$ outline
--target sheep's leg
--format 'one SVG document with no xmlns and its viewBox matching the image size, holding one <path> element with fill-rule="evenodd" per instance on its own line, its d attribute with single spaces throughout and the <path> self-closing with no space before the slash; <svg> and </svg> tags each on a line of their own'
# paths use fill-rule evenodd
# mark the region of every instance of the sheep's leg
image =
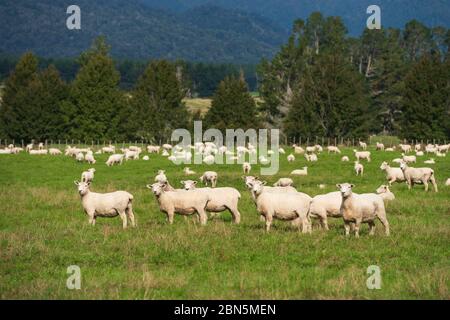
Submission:
<svg viewBox="0 0 450 320">
<path fill-rule="evenodd" d="M 435 192 L 438 192 L 438 188 L 436 182 L 436 181 L 433 175 L 430 177 L 430 180 L 433 186 Z"/>
<path fill-rule="evenodd" d="M 173 210 L 169 210 L 167 213 L 167 219 L 169 223 L 169 224 L 173 224 L 174 218 L 174 212 Z"/>
<path fill-rule="evenodd" d="M 207 216 L 204 209 L 203 208 L 199 208 L 198 207 L 197 212 L 200 222 L 201 225 L 206 225 L 207 221 Z"/>
<path fill-rule="evenodd" d="M 368 222 L 369 226 L 369 235 L 373 236 L 375 233 L 375 225 L 374 221 L 370 221 L 372 222 Z"/>
<path fill-rule="evenodd" d="M 422 179 L 422 181 L 425 187 L 425 191 L 428 192 L 428 183 L 427 179 Z"/>
<path fill-rule="evenodd" d="M 135 221 L 134 213 L 133 212 L 131 203 L 130 203 L 126 210 L 127 215 L 130 220 L 132 227 L 135 227 L 136 226 Z"/>
<path fill-rule="evenodd" d="M 239 211 L 237 207 L 238 206 L 234 206 L 236 207 L 228 208 L 233 218 L 233 222 L 236 224 L 239 224 L 240 222 L 241 216 Z"/>
<path fill-rule="evenodd" d="M 260 220 L 261 222 L 265 222 L 266 220 L 265 216 L 261 214 L 260 216 Z"/>
<path fill-rule="evenodd" d="M 390 235 L 390 229 L 389 225 L 388 220 L 387 220 L 385 215 L 378 215 L 378 217 L 380 221 L 383 225 L 385 229 L 385 233 L 387 237 L 388 236 Z"/>
<path fill-rule="evenodd" d="M 359 231 L 361 224 L 361 220 L 356 220 L 355 227 L 355 237 L 358 238 L 359 238 Z"/>
<path fill-rule="evenodd" d="M 350 233 L 350 223 L 346 221 L 344 221 L 345 235 L 346 236 L 348 237 Z"/>
<path fill-rule="evenodd" d="M 310 232 L 310 225 L 308 220 L 306 216 L 302 216 L 300 219 L 302 224 L 302 233 L 304 234 Z"/>
<path fill-rule="evenodd" d="M 123 229 L 126 229 L 127 227 L 127 216 L 125 212 L 126 211 L 119 211 L 119 215 L 122 220 L 123 225 Z"/>
<path fill-rule="evenodd" d="M 271 213 L 266 213 L 265 217 L 266 231 L 267 232 L 271 231 L 270 230 L 273 218 Z"/>
</svg>

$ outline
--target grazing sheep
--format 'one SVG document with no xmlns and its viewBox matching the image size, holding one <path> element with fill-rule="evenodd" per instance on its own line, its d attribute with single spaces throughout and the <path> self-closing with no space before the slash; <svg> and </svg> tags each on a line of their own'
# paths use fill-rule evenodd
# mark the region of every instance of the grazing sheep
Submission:
<svg viewBox="0 0 450 320">
<path fill-rule="evenodd" d="M 26 152 L 28 152 L 33 149 L 33 144 L 31 143 L 32 144 L 28 144 L 25 149 Z"/>
<path fill-rule="evenodd" d="M 238 203 L 241 196 L 238 190 L 234 188 L 229 187 L 213 188 L 201 188 L 197 189 L 196 187 L 197 181 L 187 180 L 189 181 L 181 181 L 186 191 L 187 190 L 193 190 L 207 193 L 210 199 L 206 206 L 206 211 L 211 213 L 212 215 L 228 210 L 231 214 L 233 218 L 233 223 L 240 224 L 240 213 L 238 209 Z"/>
<path fill-rule="evenodd" d="M 160 146 L 154 146 L 151 145 L 147 146 L 147 149 L 148 153 L 159 153 L 160 149 Z"/>
<path fill-rule="evenodd" d="M 320 145 L 318 144 L 313 147 L 315 147 L 315 151 L 319 153 L 323 152 L 323 147 Z"/>
<path fill-rule="evenodd" d="M 106 163 L 107 166 L 113 166 L 115 164 L 119 164 L 121 165 L 123 161 L 124 155 L 122 154 L 114 154 L 110 156 L 109 157 Z"/>
<path fill-rule="evenodd" d="M 38 144 L 38 150 L 43 150 L 44 149 L 44 145 L 42 142 Z"/>
<path fill-rule="evenodd" d="M 436 183 L 434 174 L 434 170 L 430 168 L 416 168 L 410 167 L 404 162 L 399 166 L 403 172 L 405 178 L 408 185 L 409 191 L 413 187 L 414 183 L 423 183 L 425 186 L 425 191 L 428 191 L 428 182 L 432 183 L 435 192 L 438 192 L 438 188 Z"/>
<path fill-rule="evenodd" d="M 385 203 L 389 201 L 391 201 L 395 200 L 395 195 L 390 191 L 389 186 L 385 185 L 381 185 L 376 191 L 376 193 L 382 197 Z"/>
<path fill-rule="evenodd" d="M 342 162 L 349 162 L 349 157 L 347 156 L 343 156 L 341 159 Z"/>
<path fill-rule="evenodd" d="M 294 153 L 297 154 L 301 154 L 305 153 L 305 150 L 300 146 L 294 146 Z"/>
<path fill-rule="evenodd" d="M 357 161 L 363 160 L 367 160 L 369 163 L 371 160 L 371 152 L 369 151 L 358 151 L 355 149 L 353 150 Z"/>
<path fill-rule="evenodd" d="M 62 153 L 59 149 L 55 148 L 50 148 L 49 150 L 49 154 L 52 155 L 61 155 Z"/>
<path fill-rule="evenodd" d="M 276 193 L 297 193 L 297 191 L 294 187 L 290 186 L 282 187 L 276 187 L 264 186 L 263 188 L 265 192 Z M 246 187 L 250 190 L 252 190 L 254 184 L 260 181 L 258 177 L 250 176 L 241 176 L 244 180 Z M 251 194 L 254 201 L 256 201 L 256 199 L 253 192 Z"/>
<path fill-rule="evenodd" d="M 326 230 L 329 230 L 327 219 L 329 217 L 339 218 L 342 217 L 340 207 L 341 209 L 342 198 L 340 192 L 335 192 L 314 196 L 311 203 L 310 212 L 310 216 L 319 219 L 322 227 Z"/>
<path fill-rule="evenodd" d="M 412 155 L 413 156 L 408 156 L 403 153 L 402 154 L 402 160 L 407 163 L 416 163 L 416 156 Z"/>
<path fill-rule="evenodd" d="M 162 148 L 167 151 L 172 149 L 173 148 L 172 145 L 168 144 L 164 144 L 163 143 Z"/>
<path fill-rule="evenodd" d="M 362 149 L 365 150 L 367 149 L 367 144 L 365 142 L 359 141 L 359 144 Z"/>
<path fill-rule="evenodd" d="M 49 150 L 43 149 L 39 150 L 30 150 L 29 153 L 31 155 L 45 155 L 49 152 L 47 151 Z M 8 150 L 8 153 L 12 153 L 10 149 L 6 149 Z"/>
<path fill-rule="evenodd" d="M 383 162 L 380 167 L 381 170 L 386 172 L 386 179 L 388 180 L 389 186 L 391 186 L 393 182 L 404 182 L 405 178 L 403 172 L 400 168 L 391 168 L 387 162 Z"/>
<path fill-rule="evenodd" d="M 385 147 L 383 143 L 376 142 L 376 150 L 384 151 L 385 149 Z"/>
<path fill-rule="evenodd" d="M 154 181 L 159 183 L 161 184 L 165 184 L 169 181 L 168 180 L 165 174 L 165 170 L 159 170 L 158 173 L 155 178 Z"/>
<path fill-rule="evenodd" d="M 389 224 L 386 217 L 386 213 L 383 199 L 378 195 L 373 193 L 363 194 L 356 194 L 352 192 L 353 184 L 344 183 L 335 185 L 340 191 L 342 199 L 341 208 L 340 210 L 343 217 L 345 230 L 345 236 L 349 235 L 351 225 L 354 224 L 355 237 L 359 237 L 359 230 L 362 223 L 369 223 L 369 235 L 374 235 L 375 229 L 375 219 L 378 218 L 384 226 L 386 235 L 389 236 L 390 233 L 389 228 Z"/>
<path fill-rule="evenodd" d="M 104 153 L 114 153 L 115 151 L 115 146 L 109 145 L 111 146 L 104 147 L 100 150 Z"/>
<path fill-rule="evenodd" d="M 169 223 L 173 225 L 174 213 L 187 216 L 195 213 L 198 215 L 201 225 L 206 225 L 208 219 L 205 210 L 209 201 L 211 200 L 209 194 L 205 192 L 193 190 L 189 191 L 181 190 L 169 191 L 165 191 L 166 185 L 168 183 L 160 183 L 158 182 L 151 185 L 147 185 L 147 188 L 151 189 L 159 204 L 160 210 L 166 214 Z"/>
<path fill-rule="evenodd" d="M 424 152 L 422 151 L 416 151 L 416 156 L 424 156 Z"/>
<path fill-rule="evenodd" d="M 327 148 L 328 154 L 331 153 L 336 153 L 340 154 L 341 153 L 340 149 L 336 146 L 328 146 Z"/>
<path fill-rule="evenodd" d="M 312 153 L 315 152 L 316 149 L 315 146 L 307 146 L 306 148 L 306 152 L 308 153 Z"/>
<path fill-rule="evenodd" d="M 292 175 L 304 176 L 308 175 L 307 168 L 308 167 L 303 167 L 303 169 L 297 169 L 292 171 L 291 174 Z"/>
<path fill-rule="evenodd" d="M 95 168 L 91 168 L 86 171 L 82 172 L 81 177 L 81 181 L 84 182 L 92 182 L 94 178 L 94 174 L 96 170 Z"/>
<path fill-rule="evenodd" d="M 77 153 L 76 157 L 76 161 L 80 162 L 84 161 L 85 158 L 83 153 L 82 152 L 78 152 L 80 153 Z"/>
<path fill-rule="evenodd" d="M 364 168 L 364 166 L 360 163 L 358 162 L 360 161 L 355 161 L 354 164 L 354 169 L 355 171 L 357 176 L 359 175 L 363 176 Z"/>
<path fill-rule="evenodd" d="M 394 152 L 396 148 L 394 147 L 388 147 L 390 148 L 386 148 L 385 151 L 388 152 Z"/>
<path fill-rule="evenodd" d="M 294 183 L 292 179 L 288 178 L 279 178 L 281 179 L 277 179 L 279 180 L 272 185 L 275 187 L 287 187 L 289 186 L 293 187 L 294 185 Z"/>
<path fill-rule="evenodd" d="M 185 175 L 194 175 L 195 173 L 196 172 L 192 170 L 188 167 L 185 167 L 183 171 Z"/>
<path fill-rule="evenodd" d="M 401 150 L 402 150 L 402 152 L 406 154 L 412 151 L 412 149 L 411 145 L 405 144 L 401 144 L 399 145 Z"/>
<path fill-rule="evenodd" d="M 140 155 L 140 152 L 136 150 L 133 150 L 129 149 L 125 151 L 125 160 L 128 161 L 130 159 L 134 160 L 138 160 Z"/>
<path fill-rule="evenodd" d="M 208 182 L 211 183 L 212 188 L 215 188 L 217 183 L 218 177 L 218 176 L 217 172 L 211 171 L 207 171 L 200 177 L 200 181 L 207 186 L 208 186 Z"/>
<path fill-rule="evenodd" d="M 310 154 L 305 154 L 305 157 L 308 162 L 317 162 L 318 160 L 318 158 L 316 154 L 312 153 L 313 154 L 308 155 Z"/>
<path fill-rule="evenodd" d="M 295 160 L 295 156 L 292 154 L 291 154 L 287 156 L 287 161 L 290 162 L 294 162 Z"/>
<path fill-rule="evenodd" d="M 257 211 L 265 218 L 266 230 L 268 233 L 270 230 L 273 218 L 285 221 L 294 221 L 298 226 L 302 225 L 302 233 L 311 232 L 311 224 L 309 216 L 309 210 L 312 198 L 307 195 L 302 193 L 274 193 L 265 191 L 264 186 L 267 182 L 256 180 L 252 187 L 252 193 L 256 201 Z"/>
<path fill-rule="evenodd" d="M 415 151 L 417 152 L 421 150 L 421 144 L 416 144 L 415 147 Z"/>
<path fill-rule="evenodd" d="M 85 160 L 85 161 L 89 163 L 90 164 L 95 164 L 96 162 L 96 161 L 92 153 L 88 153 L 87 155 L 86 153 Z"/>
<path fill-rule="evenodd" d="M 249 174 L 251 170 L 251 164 L 247 162 L 244 162 L 242 166 L 244 174 Z"/>
<path fill-rule="evenodd" d="M 127 216 L 130 221 L 132 226 L 135 227 L 135 221 L 132 206 L 133 195 L 125 191 L 118 191 L 104 194 L 91 192 L 90 189 L 90 182 L 82 182 L 74 181 L 75 185 L 77 185 L 83 207 L 85 212 L 89 218 L 89 223 L 94 226 L 97 217 L 116 217 L 118 214 L 122 220 L 123 228 L 127 228 Z"/>
</svg>

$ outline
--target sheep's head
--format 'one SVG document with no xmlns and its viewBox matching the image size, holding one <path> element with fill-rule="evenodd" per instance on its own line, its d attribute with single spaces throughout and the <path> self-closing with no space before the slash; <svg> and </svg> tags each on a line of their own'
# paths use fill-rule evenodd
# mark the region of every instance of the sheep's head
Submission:
<svg viewBox="0 0 450 320">
<path fill-rule="evenodd" d="M 404 170 L 408 167 L 406 162 L 402 161 L 401 163 L 400 161 L 400 167 L 403 171 Z"/>
<path fill-rule="evenodd" d="M 165 172 L 165 170 L 158 170 L 158 174 L 164 174 Z"/>
<path fill-rule="evenodd" d="M 381 185 L 376 191 L 377 194 L 385 193 L 389 192 L 389 187 L 385 185 Z"/>
<path fill-rule="evenodd" d="M 155 183 L 151 185 L 147 185 L 147 188 L 151 189 L 153 193 L 157 196 L 159 196 L 163 193 L 165 188 L 167 184 L 168 183 Z"/>
<path fill-rule="evenodd" d="M 253 185 L 256 180 L 257 182 L 259 178 L 258 177 L 250 176 L 242 176 L 242 178 L 243 178 L 246 185 L 248 189 L 252 189 Z"/>
<path fill-rule="evenodd" d="M 255 180 L 252 185 L 251 190 L 257 195 L 259 195 L 263 190 L 265 184 L 266 186 L 266 181 Z"/>
<path fill-rule="evenodd" d="M 381 164 L 380 169 L 382 170 L 386 170 L 389 166 L 387 162 L 385 161 Z"/>
<path fill-rule="evenodd" d="M 341 193 L 342 197 L 349 197 L 352 193 L 352 189 L 354 186 L 354 184 L 344 183 L 342 184 L 338 184 L 336 185 L 337 187 Z"/>
<path fill-rule="evenodd" d="M 96 171 L 96 169 L 95 168 L 91 168 L 87 170 L 90 172 L 95 173 Z M 95 162 L 94 161 L 94 163 L 95 163 Z"/>
<path fill-rule="evenodd" d="M 89 189 L 91 182 L 82 182 L 74 181 L 74 184 L 78 187 L 78 191 L 81 196 L 82 196 L 89 192 Z"/>
<path fill-rule="evenodd" d="M 181 181 L 181 183 L 183 186 L 185 190 L 192 190 L 196 188 L 197 181 L 189 180 L 185 180 L 187 181 Z"/>
</svg>

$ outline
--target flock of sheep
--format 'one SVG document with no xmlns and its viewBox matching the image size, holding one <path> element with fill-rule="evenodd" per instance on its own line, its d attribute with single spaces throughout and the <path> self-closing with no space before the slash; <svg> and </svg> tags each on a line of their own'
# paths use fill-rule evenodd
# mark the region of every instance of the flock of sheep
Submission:
<svg viewBox="0 0 450 320">
<path fill-rule="evenodd" d="M 358 238 L 361 223 L 369 224 L 369 235 L 374 234 L 376 219 L 384 225 L 385 234 L 389 236 L 389 225 L 386 215 L 385 202 L 396 198 L 389 188 L 394 182 L 407 183 L 409 190 L 416 184 L 423 184 L 427 192 L 429 183 L 433 185 L 434 191 L 438 192 L 434 169 L 427 167 L 412 167 L 411 163 L 417 163 L 417 158 L 431 153 L 439 157 L 445 157 L 450 145 L 426 145 L 423 152 L 420 144 L 415 145 L 399 144 L 402 157 L 393 160 L 400 167 L 391 167 L 386 161 L 381 164 L 380 169 L 386 172 L 387 185 L 381 185 L 374 193 L 358 194 L 353 192 L 354 185 L 348 183 L 336 184 L 338 191 L 312 197 L 295 189 L 292 178 L 281 178 L 271 187 L 257 177 L 249 175 L 252 169 L 251 163 L 245 162 L 242 166 L 244 182 L 268 231 L 274 219 L 289 221 L 304 233 L 310 233 L 312 229 L 311 218 L 318 219 L 322 227 L 328 231 L 328 217 L 343 218 L 346 236 L 353 231 Z M 201 225 L 206 225 L 209 215 L 213 216 L 227 210 L 231 213 L 234 223 L 240 224 L 241 216 L 238 206 L 241 195 L 237 189 L 230 187 L 217 187 L 218 175 L 215 171 L 205 171 L 199 180 L 207 187 L 197 187 L 197 182 L 192 180 L 181 181 L 183 189 L 176 189 L 171 186 L 163 170 L 159 170 L 152 184 L 147 185 L 157 199 L 160 210 L 166 214 L 169 223 L 173 223 L 174 215 L 178 214 L 186 216 L 196 214 Z M 96 217 L 121 217 L 124 229 L 128 226 L 128 220 L 134 228 L 136 224 L 132 207 L 133 195 L 125 191 L 118 191 L 110 193 L 97 193 L 90 191 L 91 182 L 94 180 L 95 168 L 82 172 L 81 182 L 75 181 L 84 210 L 88 216 L 90 224 L 95 225 Z M 218 154 L 237 159 L 256 152 L 256 148 L 250 144 L 246 147 L 237 147 L 235 152 L 223 146 L 219 147 L 210 142 L 198 143 L 190 147 L 191 151 L 166 144 L 162 146 L 147 146 L 147 153 L 160 153 L 171 161 L 179 159 L 190 160 L 193 153 L 202 155 L 204 163 L 211 164 Z M 97 150 L 95 154 L 107 153 L 111 154 L 106 162 L 109 167 L 130 160 L 139 160 L 143 148 L 133 146 L 121 149 L 122 153 L 116 153 L 116 148 L 110 145 Z M 296 157 L 302 155 L 309 161 L 315 162 L 324 149 L 319 145 L 303 147 L 293 145 L 294 153 L 287 156 L 289 162 L 295 161 Z M 66 146 L 65 155 L 72 157 L 77 161 L 85 161 L 91 164 L 96 164 L 94 154 L 90 148 L 79 148 Z M 364 166 L 361 161 L 371 161 L 371 153 L 364 142 L 359 142 L 361 150 L 354 150 L 355 163 L 354 168 L 356 175 L 364 175 Z M 53 155 L 63 154 L 60 150 L 55 148 L 45 149 L 41 142 L 35 150 L 32 144 L 26 146 L 25 151 L 32 155 L 48 154 Z M 24 150 L 10 145 L 4 149 L 0 149 L 0 154 L 15 154 Z M 376 142 L 376 151 L 395 152 L 396 147 L 387 148 L 381 143 Z M 291 171 L 291 175 L 306 176 L 308 167 Z M 341 154 L 340 149 L 336 146 L 327 146 L 327 153 Z M 188 166 L 182 170 L 188 176 L 195 174 Z M 261 155 L 258 159 L 261 164 L 268 164 L 268 159 Z M 350 161 L 349 156 L 342 156 L 341 161 L 346 162 Z M 280 148 L 278 154 L 285 154 L 284 149 Z M 450 179 L 446 179 L 446 185 L 450 186 Z M 149 156 L 145 155 L 142 159 L 149 160 Z"/>
</svg>

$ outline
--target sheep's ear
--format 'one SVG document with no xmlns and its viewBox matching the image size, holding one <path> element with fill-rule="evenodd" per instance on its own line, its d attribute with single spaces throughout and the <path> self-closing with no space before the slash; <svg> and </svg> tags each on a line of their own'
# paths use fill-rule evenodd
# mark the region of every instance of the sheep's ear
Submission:
<svg viewBox="0 0 450 320">
<path fill-rule="evenodd" d="M 91 185 L 91 181 L 90 180 L 87 184 L 89 187 Z"/>
<path fill-rule="evenodd" d="M 152 185 L 148 184 L 147 183 L 146 188 L 151 189 L 152 189 Z"/>
<path fill-rule="evenodd" d="M 254 177 L 255 180 L 259 180 L 259 177 L 257 176 Z"/>
<path fill-rule="evenodd" d="M 336 184 L 336 186 L 339 190 L 341 188 L 341 184 Z"/>
<path fill-rule="evenodd" d="M 350 187 L 353 188 L 356 186 L 354 184 L 350 184 Z"/>
<path fill-rule="evenodd" d="M 180 181 L 181 184 L 184 185 L 185 181 L 181 180 L 183 181 Z"/>
<path fill-rule="evenodd" d="M 79 184 L 79 182 L 78 181 L 74 181 L 74 184 L 78 186 Z"/>
<path fill-rule="evenodd" d="M 197 185 L 197 181 L 194 181 L 193 184 L 196 185 Z"/>
<path fill-rule="evenodd" d="M 266 181 L 262 181 L 262 185 L 266 185 L 268 183 Z"/>
</svg>

